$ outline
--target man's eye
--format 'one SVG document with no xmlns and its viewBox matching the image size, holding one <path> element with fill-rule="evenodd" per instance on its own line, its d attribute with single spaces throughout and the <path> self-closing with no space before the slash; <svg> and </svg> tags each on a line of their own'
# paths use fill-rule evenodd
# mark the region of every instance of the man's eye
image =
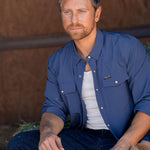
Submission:
<svg viewBox="0 0 150 150">
<path fill-rule="evenodd" d="M 85 13 L 87 11 L 83 10 L 79 10 L 80 13 Z"/>
<path fill-rule="evenodd" d="M 72 12 L 68 11 L 64 11 L 64 14 L 70 14 Z"/>
</svg>

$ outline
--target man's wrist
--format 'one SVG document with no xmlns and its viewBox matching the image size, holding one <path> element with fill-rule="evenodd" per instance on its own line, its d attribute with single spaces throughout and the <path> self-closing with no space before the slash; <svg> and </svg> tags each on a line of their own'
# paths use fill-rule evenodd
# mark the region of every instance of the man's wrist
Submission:
<svg viewBox="0 0 150 150">
<path fill-rule="evenodd" d="M 51 129 L 46 127 L 47 128 L 45 128 L 41 130 L 40 131 L 40 135 L 43 135 L 44 133 L 44 135 L 48 133 L 50 134 L 54 134 Z"/>
<path fill-rule="evenodd" d="M 134 143 L 128 138 L 123 137 L 116 143 L 118 144 L 122 144 L 120 145 L 124 144 L 127 145 L 128 148 L 132 148 L 131 147 Z"/>
</svg>

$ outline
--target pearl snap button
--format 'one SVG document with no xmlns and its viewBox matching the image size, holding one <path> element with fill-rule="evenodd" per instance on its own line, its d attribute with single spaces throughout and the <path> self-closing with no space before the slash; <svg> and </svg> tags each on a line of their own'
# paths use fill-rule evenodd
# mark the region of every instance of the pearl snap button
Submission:
<svg viewBox="0 0 150 150">
<path fill-rule="evenodd" d="M 118 81 L 115 81 L 115 84 L 118 84 Z"/>
<path fill-rule="evenodd" d="M 88 59 L 91 59 L 91 56 L 88 56 Z"/>
</svg>

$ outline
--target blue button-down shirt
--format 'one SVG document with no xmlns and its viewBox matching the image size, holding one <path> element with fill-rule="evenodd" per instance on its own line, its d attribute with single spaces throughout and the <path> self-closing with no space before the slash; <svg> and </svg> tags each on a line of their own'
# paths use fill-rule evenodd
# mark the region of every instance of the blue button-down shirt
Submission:
<svg viewBox="0 0 150 150">
<path fill-rule="evenodd" d="M 117 139 L 119 139 L 129 126 L 137 110 L 145 113 L 150 115 L 150 60 L 147 54 L 145 47 L 135 38 L 131 36 L 126 34 L 120 33 L 109 32 L 97 29 L 97 34 L 94 47 L 86 59 L 93 73 L 94 86 L 98 105 L 103 118 L 107 126 Z M 86 123 L 87 117 L 86 107 L 84 102 L 82 98 L 82 86 L 83 78 L 86 62 L 80 57 L 76 51 L 75 46 L 73 41 L 71 41 L 60 49 L 55 52 L 49 57 L 47 67 L 48 76 L 47 81 L 45 93 L 46 100 L 43 105 L 42 113 L 46 112 L 50 112 L 56 114 L 65 121 L 67 115 L 70 114 L 71 122 L 71 128 L 84 128 Z"/>
</svg>

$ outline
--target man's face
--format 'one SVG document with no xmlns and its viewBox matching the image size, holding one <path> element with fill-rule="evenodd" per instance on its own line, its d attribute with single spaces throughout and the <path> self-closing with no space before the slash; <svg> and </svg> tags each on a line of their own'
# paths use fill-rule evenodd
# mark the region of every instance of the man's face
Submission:
<svg viewBox="0 0 150 150">
<path fill-rule="evenodd" d="M 90 0 L 66 0 L 62 3 L 61 8 L 61 14 L 62 18 L 63 26 L 65 30 L 70 36 L 73 40 L 80 40 L 86 37 L 95 29 L 96 29 L 96 23 L 99 19 L 99 16 L 97 20 L 97 15 L 94 9 L 94 8 L 91 3 Z"/>
</svg>

